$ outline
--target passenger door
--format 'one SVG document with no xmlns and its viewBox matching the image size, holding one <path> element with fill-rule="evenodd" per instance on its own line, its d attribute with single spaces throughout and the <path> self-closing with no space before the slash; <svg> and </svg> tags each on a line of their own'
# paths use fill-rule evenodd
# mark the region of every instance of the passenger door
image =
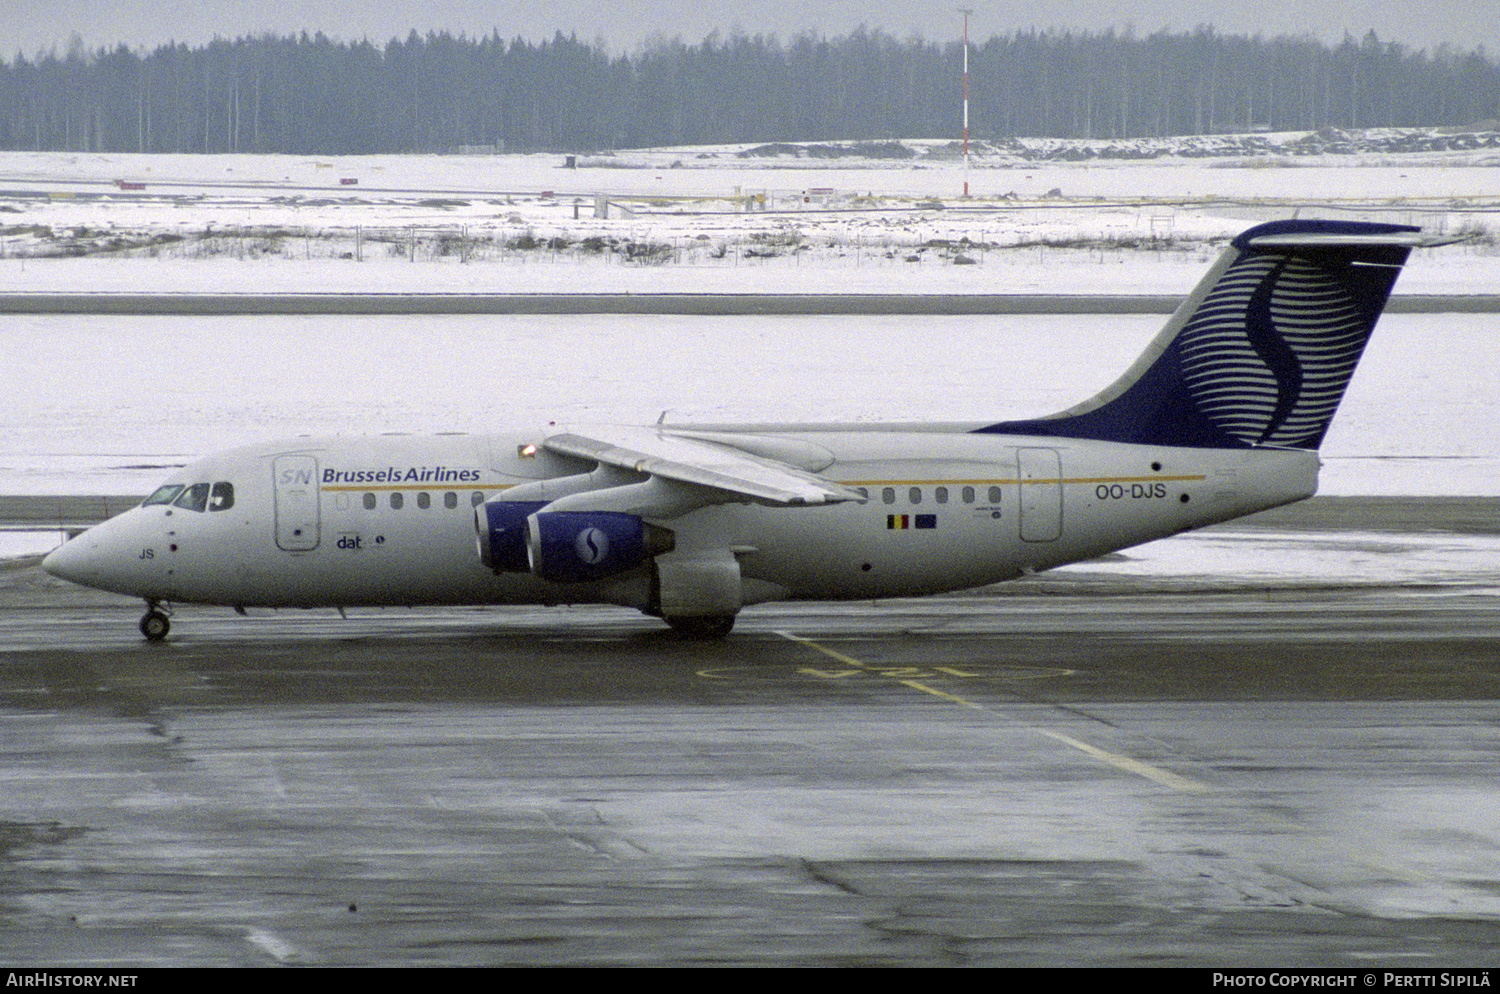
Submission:
<svg viewBox="0 0 1500 994">
<path fill-rule="evenodd" d="M 1017 454 L 1019 489 L 1019 502 L 1020 538 L 1027 542 L 1049 542 L 1060 538 L 1062 527 L 1062 485 L 1060 459 L 1057 450 L 1048 448 L 1019 448 Z"/>
<path fill-rule="evenodd" d="M 317 459 L 311 455 L 299 454 L 284 454 L 273 460 L 273 480 L 276 545 L 284 551 L 308 551 L 317 547 L 320 540 L 320 497 Z"/>
</svg>

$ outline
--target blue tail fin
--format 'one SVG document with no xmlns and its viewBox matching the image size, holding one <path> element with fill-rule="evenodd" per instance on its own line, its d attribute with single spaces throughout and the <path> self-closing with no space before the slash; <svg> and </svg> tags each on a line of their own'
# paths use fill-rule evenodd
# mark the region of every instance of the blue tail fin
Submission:
<svg viewBox="0 0 1500 994">
<path fill-rule="evenodd" d="M 1175 313 L 1141 358 L 1115 383 L 1090 400 L 1050 417 L 994 424 L 978 431 L 1201 448 L 1285 447 L 1314 449 L 1319 447 L 1403 263 L 1413 247 L 1439 243 L 1412 227 L 1358 222 L 1289 220 L 1260 225 L 1241 234 Z"/>
</svg>

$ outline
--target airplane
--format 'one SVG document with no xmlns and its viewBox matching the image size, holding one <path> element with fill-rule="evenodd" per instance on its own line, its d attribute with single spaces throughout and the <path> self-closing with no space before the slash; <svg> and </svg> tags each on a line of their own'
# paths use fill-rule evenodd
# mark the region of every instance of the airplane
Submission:
<svg viewBox="0 0 1500 994">
<path fill-rule="evenodd" d="M 174 602 L 249 608 L 601 603 L 634 607 L 690 637 L 724 638 L 745 606 L 780 600 L 866 600 L 924 595 L 988 585 L 1307 498 L 1318 489 L 1319 447 L 1409 251 L 1453 241 L 1404 225 L 1330 220 L 1281 220 L 1254 226 L 1236 237 L 1135 363 L 1098 395 L 1055 414 L 1025 420 L 886 424 L 659 424 L 643 427 L 539 427 L 489 434 L 300 438 L 212 454 L 175 473 L 139 505 L 76 536 L 47 555 L 41 566 L 55 577 L 145 600 L 139 631 L 149 641 L 167 638 Z"/>
</svg>

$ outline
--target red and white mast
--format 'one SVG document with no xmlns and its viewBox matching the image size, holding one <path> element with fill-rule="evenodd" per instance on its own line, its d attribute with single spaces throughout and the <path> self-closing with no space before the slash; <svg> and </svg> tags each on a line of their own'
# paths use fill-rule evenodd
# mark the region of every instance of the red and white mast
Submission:
<svg viewBox="0 0 1500 994">
<path fill-rule="evenodd" d="M 969 75 L 968 58 L 969 52 L 968 29 L 968 19 L 973 10 L 960 8 L 959 12 L 963 13 L 963 70 L 962 93 L 963 172 L 963 197 L 969 198 Z"/>
</svg>

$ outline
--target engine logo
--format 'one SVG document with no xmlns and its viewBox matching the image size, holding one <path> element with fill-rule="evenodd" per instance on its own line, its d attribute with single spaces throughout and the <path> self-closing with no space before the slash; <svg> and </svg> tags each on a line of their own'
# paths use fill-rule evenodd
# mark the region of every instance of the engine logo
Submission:
<svg viewBox="0 0 1500 994">
<path fill-rule="evenodd" d="M 580 532 L 575 539 L 574 544 L 575 551 L 581 561 L 590 565 L 596 565 L 604 561 L 608 554 L 609 546 L 609 539 L 605 532 L 596 527 L 589 527 Z"/>
</svg>

